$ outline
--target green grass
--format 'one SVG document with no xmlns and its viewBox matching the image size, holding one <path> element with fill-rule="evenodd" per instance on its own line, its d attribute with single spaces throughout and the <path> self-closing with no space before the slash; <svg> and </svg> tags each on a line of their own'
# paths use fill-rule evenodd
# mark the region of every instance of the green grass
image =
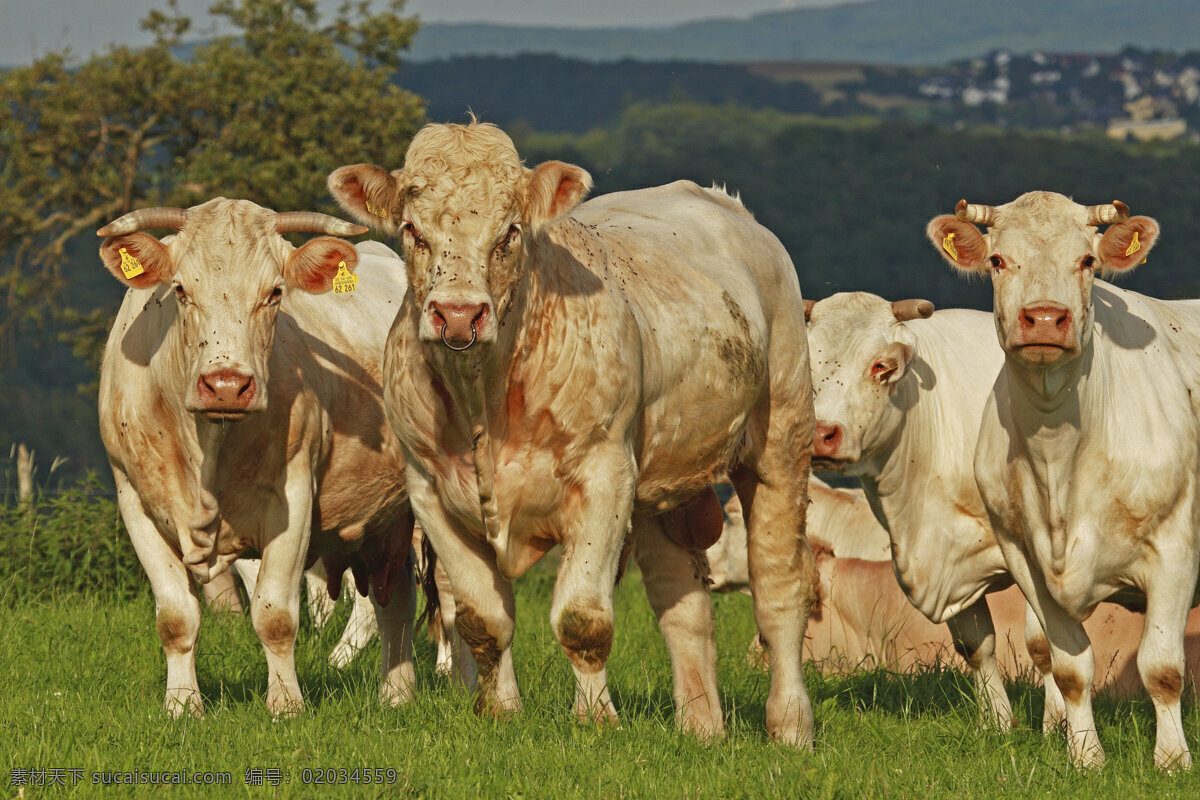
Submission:
<svg viewBox="0 0 1200 800">
<path fill-rule="evenodd" d="M 803 754 L 768 742 L 763 725 L 768 676 L 748 666 L 744 653 L 754 631 L 749 597 L 716 595 L 722 694 L 730 731 L 724 740 L 706 746 L 674 730 L 668 657 L 634 571 L 618 588 L 618 628 L 608 672 L 622 724 L 616 729 L 577 725 L 569 713 L 572 675 L 547 623 L 552 572 L 542 566 L 518 582 L 519 621 L 515 655 L 526 711 L 512 720 L 497 721 L 473 715 L 472 699 L 432 674 L 432 650 L 423 633 L 418 636 L 418 699 L 404 709 L 385 709 L 376 704 L 378 644 L 342 673 L 325 665 L 347 611 L 319 632 L 304 618 L 296 661 L 308 708 L 299 718 L 271 721 L 265 709 L 266 666 L 248 618 L 206 614 L 198 658 L 199 680 L 208 711 L 206 720 L 169 720 L 161 710 L 165 670 L 148 591 L 128 600 L 59 592 L 53 599 L 0 590 L 0 798 L 16 797 L 11 769 L 83 769 L 84 780 L 73 788 L 27 786 L 23 797 L 266 797 L 702 798 L 1193 797 L 1200 795 L 1200 775 L 1162 776 L 1152 767 L 1153 713 L 1148 701 L 1096 701 L 1097 719 L 1110 762 L 1100 774 L 1079 774 L 1069 766 L 1061 737 L 1043 737 L 1034 726 L 1041 713 L 1040 693 L 1023 684 L 1011 688 L 1019 729 L 1008 737 L 982 732 L 976 727 L 969 680 L 955 671 L 937 669 L 906 677 L 874 672 L 833 679 L 809 669 L 806 680 L 817 714 L 817 749 Z M 233 783 L 224 787 L 95 786 L 93 771 L 229 771 Z M 303 783 L 303 769 L 393 768 L 397 780 L 389 786 L 322 787 Z M 279 768 L 290 782 L 278 788 L 245 785 L 247 768 Z M 1184 723 L 1193 747 L 1200 745 L 1200 716 L 1189 701 Z"/>
</svg>

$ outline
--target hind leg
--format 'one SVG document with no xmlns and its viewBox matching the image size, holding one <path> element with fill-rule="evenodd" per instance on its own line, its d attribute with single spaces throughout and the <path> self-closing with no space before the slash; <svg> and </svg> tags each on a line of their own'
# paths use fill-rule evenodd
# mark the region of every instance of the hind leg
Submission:
<svg viewBox="0 0 1200 800">
<path fill-rule="evenodd" d="M 647 598 L 656 615 L 671 657 L 677 725 L 702 738 L 718 736 L 724 732 L 723 718 L 718 696 L 716 658 L 712 607 L 704 575 L 695 568 L 696 561 L 687 551 L 670 540 L 664 530 L 662 516 L 639 521 L 634 554 L 641 571 Z"/>
<path fill-rule="evenodd" d="M 980 598 L 977 602 L 946 621 L 955 647 L 971 667 L 976 684 L 984 724 L 1000 732 L 1009 732 L 1013 726 L 1012 712 L 996 657 L 996 636 L 994 624 L 986 598 Z"/>
<path fill-rule="evenodd" d="M 810 607 L 814 597 L 817 575 L 814 558 L 804 532 L 807 497 L 807 468 L 798 475 L 768 461 L 755 470 L 743 466 L 733 480 L 744 505 L 749 508 L 748 541 L 749 576 L 757 625 L 769 654 L 771 681 L 766 710 L 768 731 L 774 739 L 800 747 L 811 747 L 814 734 L 814 719 L 801 668 L 801 651 Z"/>
</svg>

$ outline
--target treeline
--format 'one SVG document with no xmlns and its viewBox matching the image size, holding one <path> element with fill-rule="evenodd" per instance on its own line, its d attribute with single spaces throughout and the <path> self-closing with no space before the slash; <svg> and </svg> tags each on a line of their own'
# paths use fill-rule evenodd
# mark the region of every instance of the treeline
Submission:
<svg viewBox="0 0 1200 800">
<path fill-rule="evenodd" d="M 1200 146 L 1184 144 L 1124 144 L 1101 137 L 1069 139 L 1056 136 L 979 130 L 953 131 L 926 125 L 868 120 L 832 121 L 737 108 L 674 104 L 628 108 L 617 127 L 580 136 L 535 134 L 523 136 L 518 144 L 528 164 L 550 158 L 573 161 L 592 171 L 597 193 L 649 186 L 685 177 L 703 185 L 724 185 L 782 240 L 795 262 L 806 297 L 820 298 L 840 290 L 868 290 L 893 298 L 920 295 L 942 306 L 991 307 L 991 286 L 952 274 L 926 241 L 924 227 L 933 216 L 952 212 L 960 197 L 976 203 L 1002 204 L 1031 189 L 1055 190 L 1088 204 L 1121 199 L 1137 213 L 1157 218 L 1163 234 L 1151 261 L 1120 282 L 1125 286 L 1161 297 L 1200 296 L 1200 273 L 1195 272 L 1188 243 L 1200 235 L 1200 183 L 1182 178 L 1200 169 Z"/>
<path fill-rule="evenodd" d="M 690 62 L 651 62 L 626 59 L 617 62 L 597 63 L 547 54 L 527 54 L 514 57 L 470 56 L 404 64 L 394 78 L 399 85 L 426 99 L 428 117 L 435 121 L 464 122 L 468 111 L 505 127 L 517 124 L 548 132 L 581 132 L 617 124 L 623 109 L 634 103 L 691 102 L 707 105 L 731 104 L 750 109 L 770 108 L 789 113 L 815 112 L 821 105 L 821 97 L 809 85 L 796 81 L 777 81 L 751 72 L 745 65 Z"/>
<path fill-rule="evenodd" d="M 650 186 L 688 177 L 703 185 L 724 185 L 785 243 L 797 267 L 806 297 L 818 299 L 840 290 L 869 290 L 890 298 L 925 297 L 939 305 L 990 308 L 991 290 L 985 280 L 967 280 L 951 273 L 925 239 L 924 228 L 931 216 L 951 212 L 960 197 L 977 203 L 1002 204 L 1031 189 L 1056 190 L 1087 204 L 1123 200 L 1137 213 L 1157 218 L 1163 234 L 1150 261 L 1120 283 L 1160 297 L 1200 296 L 1200 281 L 1186 243 L 1200 237 L 1200 185 L 1186 177 L 1200 173 L 1200 146 L 1180 144 L 1131 145 L 1101 138 L 1065 139 L 1057 136 L 939 129 L 933 126 L 862 119 L 835 121 L 729 106 L 669 103 L 629 105 L 615 125 L 583 134 L 553 134 L 517 130 L 517 144 L 528 164 L 551 158 L 579 163 L 593 173 L 596 194 Z M 103 467 L 93 407 L 76 398 L 74 384 L 65 387 L 62 376 L 80 374 L 78 362 L 44 343 L 31 343 L 18 373 L 8 369 L 0 399 L 0 444 L 22 439 L 37 449 L 44 462 L 59 454 L 73 458 L 59 474 L 69 476 L 71 467 Z M 98 272 L 92 241 L 86 256 L 70 260 L 67 277 Z M 105 297 L 106 311 L 115 314 L 117 302 Z"/>
</svg>

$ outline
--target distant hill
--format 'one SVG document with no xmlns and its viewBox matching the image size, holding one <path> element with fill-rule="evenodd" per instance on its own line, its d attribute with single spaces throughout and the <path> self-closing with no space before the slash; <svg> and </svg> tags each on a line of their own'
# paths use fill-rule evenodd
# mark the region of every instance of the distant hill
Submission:
<svg viewBox="0 0 1200 800">
<path fill-rule="evenodd" d="M 1200 31 L 1200 2 L 1189 0 L 1011 0 L 999 4 L 986 0 L 877 0 L 833 7 L 762 13 L 746 19 L 716 19 L 667 27 L 623 28 L 541 28 L 533 18 L 529 27 L 477 24 L 428 23 L 422 26 L 408 57 L 423 60 L 469 55 L 514 55 L 524 53 L 548 53 L 591 60 L 692 60 L 730 62 L 778 60 L 849 61 L 883 64 L 939 64 L 995 50 L 1112 53 L 1128 45 L 1151 49 L 1183 50 L 1196 48 Z"/>
</svg>

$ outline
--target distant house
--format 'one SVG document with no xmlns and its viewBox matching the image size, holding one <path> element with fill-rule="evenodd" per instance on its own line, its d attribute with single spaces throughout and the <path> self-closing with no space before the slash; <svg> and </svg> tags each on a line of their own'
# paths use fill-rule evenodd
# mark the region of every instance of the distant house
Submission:
<svg viewBox="0 0 1200 800">
<path fill-rule="evenodd" d="M 1187 122 L 1179 118 L 1138 120 L 1126 118 L 1110 120 L 1107 130 L 1107 135 L 1112 138 L 1125 140 L 1131 137 L 1140 141 L 1175 139 L 1186 134 L 1187 130 Z"/>
</svg>

